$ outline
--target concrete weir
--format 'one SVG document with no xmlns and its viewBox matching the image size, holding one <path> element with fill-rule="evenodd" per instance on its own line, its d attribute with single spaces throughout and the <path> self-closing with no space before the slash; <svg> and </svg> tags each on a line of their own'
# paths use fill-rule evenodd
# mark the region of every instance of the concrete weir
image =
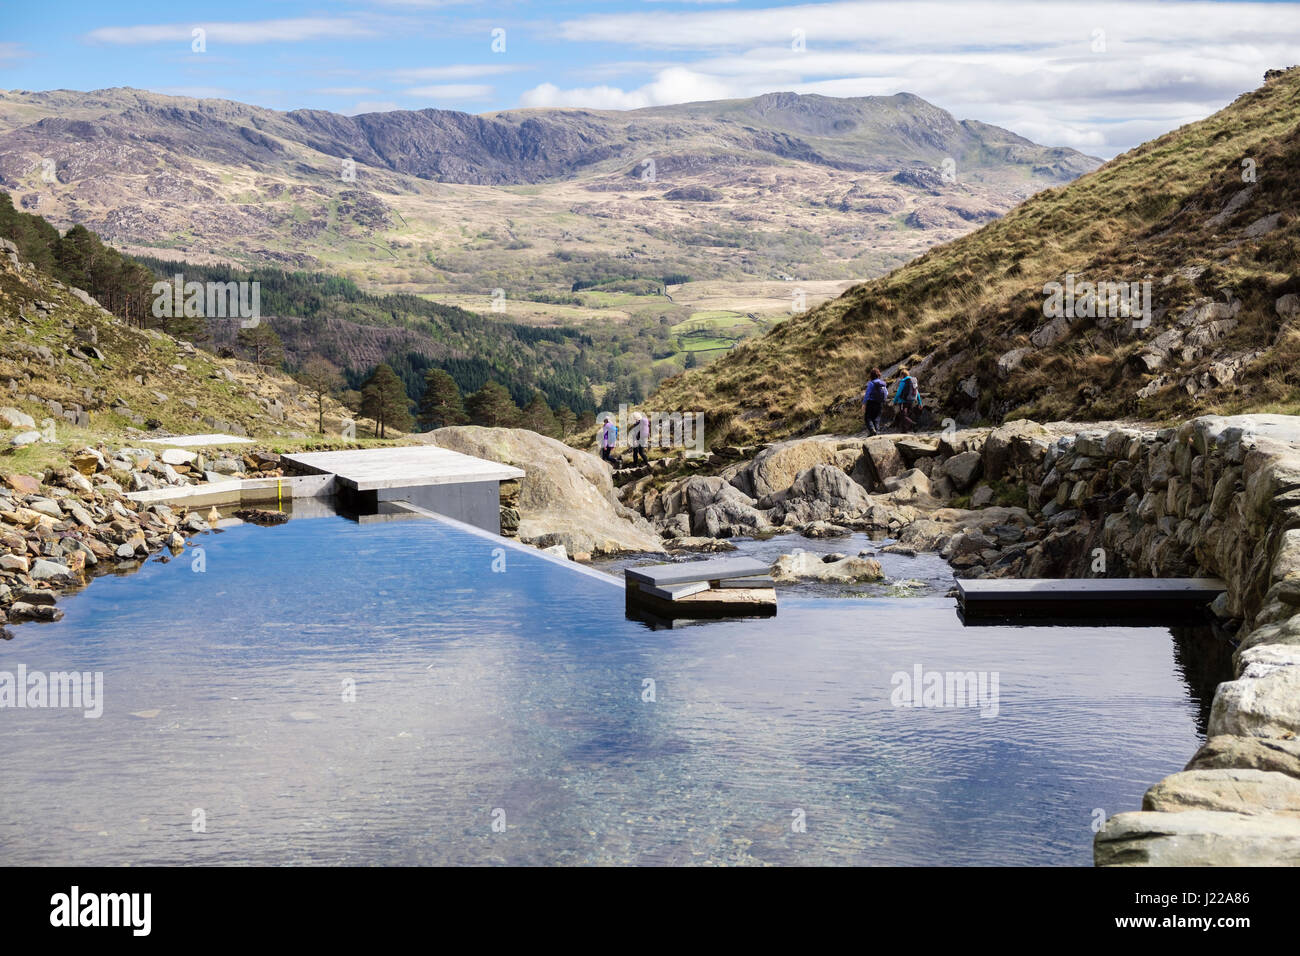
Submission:
<svg viewBox="0 0 1300 956">
<path fill-rule="evenodd" d="M 957 579 L 956 586 L 961 615 L 965 623 L 976 623 L 986 619 L 999 622 L 1008 618 L 1045 616 L 1052 620 L 1124 618 L 1170 621 L 1182 616 L 1208 619 L 1210 603 L 1227 590 L 1227 583 L 1218 578 L 1077 578 L 1073 579 Z"/>
<path fill-rule="evenodd" d="M 378 511 L 381 503 L 402 501 L 494 533 L 500 532 L 500 482 L 521 479 L 526 473 L 520 469 L 430 445 L 419 446 L 308 453 L 281 456 L 283 461 L 298 470 L 333 477 L 334 492 L 349 510 L 368 514 Z"/>
</svg>

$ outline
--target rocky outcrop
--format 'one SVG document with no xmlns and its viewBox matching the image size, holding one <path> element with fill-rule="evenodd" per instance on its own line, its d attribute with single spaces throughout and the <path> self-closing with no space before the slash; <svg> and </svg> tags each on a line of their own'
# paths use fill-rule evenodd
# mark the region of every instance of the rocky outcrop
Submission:
<svg viewBox="0 0 1300 956">
<path fill-rule="evenodd" d="M 787 489 L 759 500 L 760 507 L 771 509 L 772 521 L 786 526 L 795 527 L 818 521 L 840 522 L 853 521 L 863 516 L 874 505 L 866 490 L 841 469 L 829 464 L 819 464 L 799 473 Z"/>
<path fill-rule="evenodd" d="M 563 543 L 568 553 L 609 554 L 623 552 L 663 552 L 663 544 L 644 518 L 622 505 L 615 494 L 608 465 L 595 456 L 529 430 L 456 425 L 417 436 L 419 440 L 484 459 L 518 467 L 525 471 L 515 503 L 518 540 L 545 547 Z"/>
<path fill-rule="evenodd" d="M 811 438 L 791 440 L 770 445 L 761 452 L 747 465 L 739 469 L 731 481 L 739 490 L 756 499 L 762 499 L 780 492 L 790 487 L 799 474 L 816 465 L 831 464 L 849 471 L 862 455 L 862 443 L 831 436 L 819 436 Z"/>
</svg>

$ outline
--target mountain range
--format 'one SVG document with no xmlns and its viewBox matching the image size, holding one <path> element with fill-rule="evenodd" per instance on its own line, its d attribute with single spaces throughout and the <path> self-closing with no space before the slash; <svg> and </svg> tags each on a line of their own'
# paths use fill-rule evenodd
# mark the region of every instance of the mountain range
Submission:
<svg viewBox="0 0 1300 956">
<path fill-rule="evenodd" d="M 526 109 L 476 115 L 437 109 L 342 115 L 316 110 L 277 111 L 224 100 L 194 99 L 121 88 L 96 91 L 0 92 L 0 182 L 23 208 L 64 227 L 79 222 L 125 251 L 198 262 L 291 267 L 345 273 L 372 290 L 486 295 L 497 286 L 513 298 L 568 291 L 578 279 L 679 274 L 695 279 L 860 279 L 880 274 L 930 246 L 991 220 L 1042 188 L 1060 185 L 1100 163 L 1073 150 L 1040 146 L 1001 128 L 957 118 L 912 94 L 844 99 L 791 93 L 636 110 Z"/>
<path fill-rule="evenodd" d="M 909 364 L 940 423 L 1029 417 L 1040 420 L 1140 418 L 1163 421 L 1205 412 L 1300 411 L 1300 68 L 1268 71 L 1264 83 L 1219 112 L 1135 148 L 1065 186 L 1040 192 L 994 223 L 929 251 L 887 275 L 858 285 L 729 352 L 713 364 L 666 381 L 653 398 L 654 407 L 704 411 L 713 417 L 712 441 L 768 439 L 812 431 L 862 428 L 858 398 L 873 365 L 896 377 L 900 366 Z"/>
</svg>

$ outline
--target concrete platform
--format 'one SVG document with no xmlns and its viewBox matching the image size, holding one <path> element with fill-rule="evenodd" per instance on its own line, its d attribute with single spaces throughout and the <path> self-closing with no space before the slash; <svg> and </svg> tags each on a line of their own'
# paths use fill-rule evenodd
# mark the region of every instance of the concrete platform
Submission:
<svg viewBox="0 0 1300 956">
<path fill-rule="evenodd" d="M 524 470 L 430 445 L 282 455 L 282 462 L 292 468 L 316 474 L 330 474 L 345 511 L 368 515 L 378 513 L 383 503 L 403 501 L 493 533 L 500 532 L 500 482 L 525 478 Z"/>
<path fill-rule="evenodd" d="M 285 455 L 281 459 L 312 472 L 334 474 L 342 486 L 357 491 L 372 491 L 433 485 L 491 481 L 497 482 L 523 478 L 525 473 L 520 469 L 433 446 L 418 446 L 308 453 Z"/>
<path fill-rule="evenodd" d="M 646 566 L 624 569 L 627 615 L 633 619 L 644 620 L 646 615 L 660 622 L 682 619 L 712 619 L 732 617 L 770 617 L 777 611 L 776 591 L 768 575 L 769 565 L 752 558 L 727 558 Z"/>
<path fill-rule="evenodd" d="M 1164 620 L 1202 611 L 1228 587 L 1223 580 L 1212 578 L 1089 578 L 1085 579 L 958 579 L 956 583 L 961 612 L 965 618 L 985 617 L 1046 616 L 1065 619 L 1139 619 Z"/>
<path fill-rule="evenodd" d="M 202 506 L 253 505 L 314 498 L 330 498 L 335 492 L 333 475 L 312 475 L 295 477 L 243 479 L 233 477 L 228 480 L 191 485 L 167 486 L 153 490 L 126 493 L 127 498 L 145 505 L 158 503 L 173 506 L 186 506 L 192 510 Z"/>
<path fill-rule="evenodd" d="M 764 562 L 749 558 L 726 558 L 721 559 L 663 564 L 625 569 L 625 576 L 628 581 L 660 588 L 672 585 L 696 582 L 715 582 L 735 578 L 765 577 L 769 574 L 770 566 Z"/>
</svg>

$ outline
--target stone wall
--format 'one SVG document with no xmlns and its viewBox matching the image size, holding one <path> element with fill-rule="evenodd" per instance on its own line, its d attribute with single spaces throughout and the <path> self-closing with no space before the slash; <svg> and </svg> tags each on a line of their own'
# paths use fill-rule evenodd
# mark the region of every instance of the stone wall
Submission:
<svg viewBox="0 0 1300 956">
<path fill-rule="evenodd" d="M 1300 864 L 1300 595 L 1300 418 L 1262 416 L 1203 417 L 1160 432 L 1090 431 L 1055 442 L 1043 459 L 1041 480 L 1029 487 L 1031 508 L 1056 525 L 1027 558 L 1028 576 L 1094 576 L 1097 557 L 1104 559 L 1106 576 L 1213 576 L 1225 579 L 1229 588 L 1213 610 L 1235 630 L 1234 680 L 1220 684 L 1214 697 L 1205 744 L 1184 770 L 1155 784 L 1144 797 L 1142 811 L 1116 814 L 1096 836 L 1095 857 L 1098 865 Z"/>
</svg>

